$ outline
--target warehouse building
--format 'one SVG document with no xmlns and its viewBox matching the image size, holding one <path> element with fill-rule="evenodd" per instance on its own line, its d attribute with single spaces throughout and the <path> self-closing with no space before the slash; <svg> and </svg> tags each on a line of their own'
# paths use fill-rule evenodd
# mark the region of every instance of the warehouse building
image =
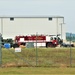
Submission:
<svg viewBox="0 0 75 75">
<path fill-rule="evenodd" d="M 65 40 L 66 38 L 66 34 L 64 22 L 64 17 L 60 16 L 49 16 L 51 17 L 47 16 L 39 17 L 40 16 L 36 17 L 38 16 L 34 17 L 36 16 L 32 17 L 27 17 L 29 16 L 25 17 L 15 16 L 9 17 L 11 16 L 7 17 L 0 17 L 0 33 L 2 34 L 3 38 L 13 38 L 13 40 L 15 36 L 22 35 L 33 35 L 37 33 L 37 34 L 50 35 L 60 35 L 60 39 L 61 38 Z"/>
</svg>

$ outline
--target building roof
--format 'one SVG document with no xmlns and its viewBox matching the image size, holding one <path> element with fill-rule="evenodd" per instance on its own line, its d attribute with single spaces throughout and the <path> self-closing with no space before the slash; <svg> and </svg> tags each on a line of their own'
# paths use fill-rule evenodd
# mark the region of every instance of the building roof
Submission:
<svg viewBox="0 0 75 75">
<path fill-rule="evenodd" d="M 4 16 L 0 16 L 0 18 L 8 18 L 12 17 L 17 18 L 50 18 L 48 17 L 57 18 L 65 18 L 62 16 L 50 16 L 46 15 L 48 16 L 44 15 L 45 16 L 40 15 L 36 16 L 37 15 L 27 15 L 29 16 L 25 15 L 17 15 L 19 16 L 15 15 L 17 16 L 13 15 L 15 16 L 9 15 L 5 16 L 7 15 L 2 15 Z"/>
</svg>

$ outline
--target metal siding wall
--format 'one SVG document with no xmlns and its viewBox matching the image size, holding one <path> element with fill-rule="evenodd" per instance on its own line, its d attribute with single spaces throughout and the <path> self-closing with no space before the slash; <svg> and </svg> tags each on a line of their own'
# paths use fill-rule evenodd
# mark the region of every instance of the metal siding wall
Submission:
<svg viewBox="0 0 75 75">
<path fill-rule="evenodd" d="M 51 20 L 48 20 L 48 18 L 14 18 L 14 21 L 10 21 L 10 18 L 3 18 L 3 37 L 6 38 L 13 38 L 17 35 L 25 35 L 32 34 L 36 34 L 37 31 L 39 35 L 40 34 L 43 34 L 48 35 L 46 34 L 51 35 L 57 35 L 57 29 L 56 18 L 53 18 L 51 22 Z M 61 27 L 58 28 L 59 30 L 60 28 Z M 60 29 L 59 31 L 60 34 Z"/>
<path fill-rule="evenodd" d="M 58 31 L 59 33 L 57 34 L 61 34 L 60 38 L 63 38 L 65 40 L 66 39 L 66 35 L 64 34 L 66 34 L 65 25 L 63 22 L 64 22 L 64 18 L 59 18 L 58 21 Z M 62 30 L 61 27 L 61 23 L 62 25 Z M 61 33 L 62 31 L 62 35 Z"/>
<path fill-rule="evenodd" d="M 38 33 L 39 34 L 56 34 L 55 20 L 49 21 L 48 18 L 14 18 L 14 21 L 10 21 L 10 18 L 4 18 L 3 21 L 3 36 L 6 37 L 15 37 L 17 35 L 25 35 L 32 34 L 36 34 L 37 31 Z"/>
</svg>

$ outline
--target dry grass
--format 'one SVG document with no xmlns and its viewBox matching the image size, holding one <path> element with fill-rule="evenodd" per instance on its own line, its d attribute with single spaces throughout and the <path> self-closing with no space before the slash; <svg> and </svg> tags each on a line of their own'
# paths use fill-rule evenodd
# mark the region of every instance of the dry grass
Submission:
<svg viewBox="0 0 75 75">
<path fill-rule="evenodd" d="M 69 67 L 70 65 L 70 48 L 38 48 L 37 51 L 38 56 L 37 57 L 37 66 L 44 67 Z M 27 49 L 28 48 L 22 48 L 22 51 L 19 53 L 15 53 L 14 49 L 8 49 L 10 50 L 4 49 L 2 49 L 2 62 L 3 64 L 2 65 L 6 67 L 11 67 L 20 66 L 24 67 L 27 66 L 25 67 L 29 66 L 27 67 L 32 66 L 36 66 L 36 49 L 34 48 L 29 49 L 31 48 Z M 72 48 L 72 65 L 74 68 L 75 64 L 75 48 Z"/>
<path fill-rule="evenodd" d="M 75 73 L 75 68 L 73 68 L 75 65 L 75 48 L 72 49 L 72 67 L 67 67 L 70 66 L 70 49 L 68 48 L 55 48 L 57 49 L 53 48 L 46 48 L 48 49 L 44 48 L 38 48 L 38 58 L 37 56 L 38 61 L 37 63 L 39 67 L 35 67 L 36 65 L 36 50 L 35 48 L 33 49 L 22 48 L 22 52 L 20 53 L 16 53 L 14 54 L 14 49 L 10 49 L 10 51 L 6 49 L 2 49 L 2 62 L 3 60 L 2 68 L 0 68 L 0 75 L 15 75 L 13 74 L 17 75 L 21 74 L 19 75 L 74 75 Z M 14 55 L 16 54 L 18 54 L 18 56 Z M 23 58 L 24 59 L 26 60 L 24 62 Z M 22 57 L 23 59 L 19 58 Z"/>
</svg>

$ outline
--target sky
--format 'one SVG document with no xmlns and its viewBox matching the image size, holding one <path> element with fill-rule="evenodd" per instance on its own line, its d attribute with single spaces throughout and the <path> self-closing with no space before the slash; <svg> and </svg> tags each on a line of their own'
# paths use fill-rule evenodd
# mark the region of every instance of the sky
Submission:
<svg viewBox="0 0 75 75">
<path fill-rule="evenodd" d="M 0 16 L 63 16 L 64 18 L 65 23 L 66 27 L 66 32 L 75 33 L 75 0 L 0 0 Z"/>
</svg>

